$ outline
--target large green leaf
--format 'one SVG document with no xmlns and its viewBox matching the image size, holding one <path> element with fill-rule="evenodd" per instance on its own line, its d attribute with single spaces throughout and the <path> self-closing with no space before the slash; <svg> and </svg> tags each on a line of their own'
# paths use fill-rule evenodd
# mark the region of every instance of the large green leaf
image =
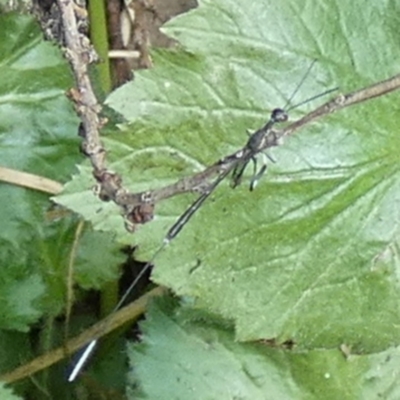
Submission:
<svg viewBox="0 0 400 400">
<path fill-rule="evenodd" d="M 350 355 L 347 359 L 339 349 L 326 350 L 318 349 L 300 353 L 268 347 L 263 344 L 245 344 L 235 342 L 233 333 L 229 328 L 215 322 L 204 323 L 204 316 L 186 308 L 175 307 L 164 298 L 151 308 L 146 320 L 142 325 L 144 336 L 141 345 L 128 345 L 128 352 L 132 367 L 129 389 L 130 399 L 158 399 L 195 400 L 216 399 L 220 400 L 237 399 L 247 400 L 304 399 L 311 400 L 364 399 L 397 399 L 399 395 L 397 382 L 400 353 L 399 348 L 392 348 L 384 352 L 367 356 Z"/>
<path fill-rule="evenodd" d="M 399 343 L 400 312 L 398 276 L 398 202 L 400 186 L 397 149 L 399 145 L 397 106 L 399 94 L 392 94 L 330 116 L 304 129 L 272 152 L 277 161 L 255 191 L 250 194 L 246 184 L 233 191 L 225 184 L 199 212 L 170 246 L 157 259 L 153 279 L 180 294 L 193 296 L 198 304 L 234 321 L 238 340 L 273 339 L 280 343 L 290 339 L 300 348 L 335 348 L 344 343 L 361 352 L 375 352 Z M 313 60 L 318 61 L 298 94 L 299 101 L 337 85 L 345 93 L 398 73 L 398 31 L 395 18 L 400 5 L 387 0 L 376 4 L 360 0 L 344 5 L 333 1 L 300 3 L 294 0 L 238 2 L 230 0 L 202 1 L 199 8 L 169 23 L 165 31 L 178 38 L 188 51 L 158 52 L 154 55 L 155 69 L 137 74 L 135 81 L 124 86 L 109 97 L 108 103 L 132 123 L 122 133 L 112 136 L 107 143 L 112 168 L 122 175 L 127 186 L 134 191 L 165 184 L 199 170 L 243 146 L 246 140 L 245 128 L 259 128 L 269 116 L 267 110 L 284 105 Z M 150 258 L 166 231 L 191 201 L 191 196 L 181 196 L 157 205 L 155 221 L 139 228 L 135 237 L 142 258 Z M 99 229 L 114 229 L 103 222 L 111 210 L 95 201 L 90 202 L 87 172 L 75 177 L 59 201 L 94 221 Z M 308 104 L 292 114 L 301 115 L 315 105 Z"/>
</svg>

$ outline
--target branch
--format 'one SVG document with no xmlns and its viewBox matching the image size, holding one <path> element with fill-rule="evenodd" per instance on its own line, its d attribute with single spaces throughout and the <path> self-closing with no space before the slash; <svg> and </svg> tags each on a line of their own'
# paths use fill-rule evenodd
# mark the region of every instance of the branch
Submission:
<svg viewBox="0 0 400 400">
<path fill-rule="evenodd" d="M 302 127 L 328 114 L 331 114 L 350 106 L 387 94 L 400 88 L 400 74 L 383 81 L 379 82 L 370 86 L 345 95 L 341 95 L 326 103 L 311 112 L 281 131 L 277 136 L 281 137 L 290 135 Z"/>
<path fill-rule="evenodd" d="M 32 375 L 60 361 L 84 346 L 93 340 L 93 338 L 99 338 L 131 321 L 144 313 L 148 303 L 151 298 L 162 295 L 166 293 L 166 289 L 162 287 L 157 287 L 122 309 L 112 314 L 108 317 L 102 320 L 86 330 L 79 335 L 69 340 L 65 345 L 51 351 L 21 366 L 10 372 L 0 376 L 0 381 L 6 383 L 12 383 Z"/>
<path fill-rule="evenodd" d="M 102 200 L 112 200 L 118 205 L 122 207 L 124 216 L 129 220 L 135 206 L 131 206 L 125 200 L 125 195 L 129 193 L 122 185 L 122 179 L 119 175 L 107 170 L 106 161 L 106 152 L 100 140 L 100 129 L 102 125 L 99 116 L 101 107 L 98 103 L 91 84 L 88 74 L 88 66 L 93 58 L 93 51 L 87 38 L 78 32 L 74 11 L 74 4 L 72 0 L 57 0 L 64 29 L 66 48 L 67 46 L 66 55 L 70 62 L 75 78 L 77 89 L 70 91 L 75 102 L 77 112 L 82 122 L 80 131 L 80 135 L 83 137 L 82 150 L 89 158 L 93 167 L 93 174 L 99 185 L 100 185 L 99 196 Z M 141 198 L 134 204 L 141 203 Z"/>
<path fill-rule="evenodd" d="M 56 181 L 48 179 L 44 177 L 0 166 L 0 181 L 6 182 L 12 184 L 40 191 L 54 195 L 60 193 L 62 189 L 62 184 Z"/>
<path fill-rule="evenodd" d="M 313 111 L 281 130 L 274 130 L 272 135 L 266 135 L 258 148 L 258 152 L 281 144 L 281 138 L 291 135 L 300 129 L 320 118 L 356 104 L 387 94 L 400 88 L 400 74 L 389 79 L 377 83 L 370 86 L 344 95 L 340 95 L 322 105 Z M 190 177 L 186 177 L 173 184 L 164 187 L 159 189 L 127 195 L 126 201 L 131 204 L 139 205 L 138 200 L 140 199 L 153 204 L 165 199 L 181 193 L 192 191 L 199 191 L 206 186 L 206 181 L 216 174 L 223 173 L 226 169 L 230 168 L 231 164 L 237 161 L 238 157 L 245 155 L 250 151 L 244 147 L 235 152 L 216 162 L 205 170 Z"/>
</svg>

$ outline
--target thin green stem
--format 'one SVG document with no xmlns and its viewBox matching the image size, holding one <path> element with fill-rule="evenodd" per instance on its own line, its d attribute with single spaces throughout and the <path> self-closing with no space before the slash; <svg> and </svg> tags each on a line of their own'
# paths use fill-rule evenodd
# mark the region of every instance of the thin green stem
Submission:
<svg viewBox="0 0 400 400">
<path fill-rule="evenodd" d="M 101 89 L 107 94 L 111 91 L 112 85 L 109 59 L 108 54 L 109 49 L 106 15 L 105 0 L 90 0 L 88 4 L 89 14 L 90 33 L 91 41 L 95 49 L 101 60 L 97 67 Z"/>
</svg>

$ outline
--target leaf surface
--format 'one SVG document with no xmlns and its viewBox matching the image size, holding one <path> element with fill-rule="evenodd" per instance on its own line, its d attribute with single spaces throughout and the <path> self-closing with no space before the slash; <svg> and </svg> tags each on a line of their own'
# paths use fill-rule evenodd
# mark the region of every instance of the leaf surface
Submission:
<svg viewBox="0 0 400 400">
<path fill-rule="evenodd" d="M 79 153 L 78 120 L 66 92 L 73 84 L 72 76 L 59 48 L 43 39 L 40 29 L 32 18 L 11 13 L 0 15 L 0 104 L 0 166 L 12 168 L 61 182 L 66 181 L 75 169 L 75 164 L 83 158 Z M 0 219 L 2 226 L 0 233 L 0 328 L 26 331 L 29 324 L 37 321 L 46 311 L 54 315 L 60 311 L 65 302 L 66 272 L 78 222 L 70 216 L 59 218 L 50 216 L 60 211 L 54 209 L 48 195 L 23 187 L 1 183 L 0 198 Z M 84 234 L 76 263 L 77 279 L 83 286 L 97 287 L 115 277 L 118 264 L 123 259 L 111 234 L 104 234 L 87 230 Z"/>
<path fill-rule="evenodd" d="M 245 184 L 233 191 L 225 182 L 185 228 L 180 235 L 157 259 L 153 280 L 173 289 L 177 294 L 195 297 L 197 307 L 204 307 L 234 322 L 238 340 L 274 339 L 280 344 L 290 339 L 300 348 L 335 349 L 345 343 L 355 351 L 370 353 L 384 350 L 399 341 L 398 252 L 400 178 L 399 174 L 398 93 L 393 93 L 332 115 L 308 126 L 271 152 L 277 162 L 269 167 L 267 175 L 252 194 Z M 292 102 L 296 103 L 338 85 L 346 93 L 389 77 L 399 71 L 394 55 L 398 51 L 396 26 L 393 15 L 394 2 L 386 1 L 373 5 L 361 0 L 345 5 L 330 1 L 301 4 L 294 0 L 277 3 L 270 1 L 237 2 L 230 0 L 202 1 L 199 8 L 170 22 L 164 30 L 179 39 L 185 48 L 174 52 L 160 51 L 154 54 L 155 69 L 138 73 L 135 80 L 109 96 L 108 104 L 123 115 L 131 124 L 120 133 L 111 135 L 107 143 L 112 168 L 122 175 L 127 186 L 134 191 L 158 187 L 199 170 L 238 149 L 246 142 L 245 128 L 255 129 L 263 125 L 271 108 L 285 105 L 314 59 L 318 61 Z M 168 229 L 191 202 L 193 196 L 187 195 L 157 205 L 155 221 L 138 229 L 135 239 L 143 259 L 149 259 Z M 100 229 L 115 229 L 103 222 L 107 208 L 87 214 L 88 204 L 81 204 L 88 194 L 87 174 L 76 177 L 59 201 L 86 216 Z M 293 120 L 314 107 L 314 102 L 292 112 Z"/>
<path fill-rule="evenodd" d="M 302 352 L 272 348 L 263 343 L 249 344 L 235 342 L 232 330 L 210 318 L 205 322 L 205 315 L 197 312 L 186 305 L 179 307 L 169 299 L 163 299 L 152 306 L 146 320 L 142 325 L 144 335 L 141 345 L 128 345 L 128 352 L 131 364 L 131 370 L 128 388 L 129 399 L 159 399 L 164 398 L 180 400 L 191 399 L 195 400 L 216 399 L 224 400 L 237 399 L 249 400 L 296 399 L 318 400 L 322 398 L 329 400 L 344 399 L 398 399 L 398 365 L 400 353 L 398 348 L 391 348 L 383 352 L 366 356 L 352 355 L 346 356 L 338 349 L 324 350 L 318 349 Z"/>
</svg>

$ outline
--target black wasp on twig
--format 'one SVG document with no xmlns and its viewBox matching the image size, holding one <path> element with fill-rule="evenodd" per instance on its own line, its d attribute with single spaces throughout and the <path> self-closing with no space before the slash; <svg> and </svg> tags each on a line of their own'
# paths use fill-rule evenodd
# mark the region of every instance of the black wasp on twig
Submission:
<svg viewBox="0 0 400 400">
<path fill-rule="evenodd" d="M 277 108 L 272 111 L 270 118 L 265 125 L 250 135 L 249 139 L 242 150 L 222 161 L 229 161 L 229 164 L 220 174 L 186 210 L 178 219 L 168 231 L 164 238 L 163 243 L 154 254 L 150 261 L 147 262 L 137 276 L 132 282 L 114 309 L 111 313 L 112 314 L 119 310 L 124 304 L 129 295 L 138 282 L 153 264 L 154 261 L 158 255 L 171 241 L 177 237 L 180 232 L 207 199 L 227 176 L 232 173 L 231 187 L 237 187 L 240 183 L 245 170 L 249 162 L 252 161 L 254 166 L 254 171 L 250 183 L 250 191 L 254 190 L 259 180 L 265 172 L 267 168 L 265 161 L 257 173 L 257 161 L 256 156 L 264 146 L 271 139 L 270 135 L 274 135 L 273 127 L 277 124 L 288 121 L 288 112 L 304 104 L 337 90 L 337 88 L 331 89 L 310 98 L 286 109 L 310 72 L 315 62 L 314 60 L 302 78 L 284 108 Z M 94 350 L 98 341 L 97 337 L 91 341 L 85 348 L 80 356 L 68 378 L 69 382 L 73 382 Z M 270 160 L 273 161 L 271 157 L 267 155 Z"/>
</svg>

